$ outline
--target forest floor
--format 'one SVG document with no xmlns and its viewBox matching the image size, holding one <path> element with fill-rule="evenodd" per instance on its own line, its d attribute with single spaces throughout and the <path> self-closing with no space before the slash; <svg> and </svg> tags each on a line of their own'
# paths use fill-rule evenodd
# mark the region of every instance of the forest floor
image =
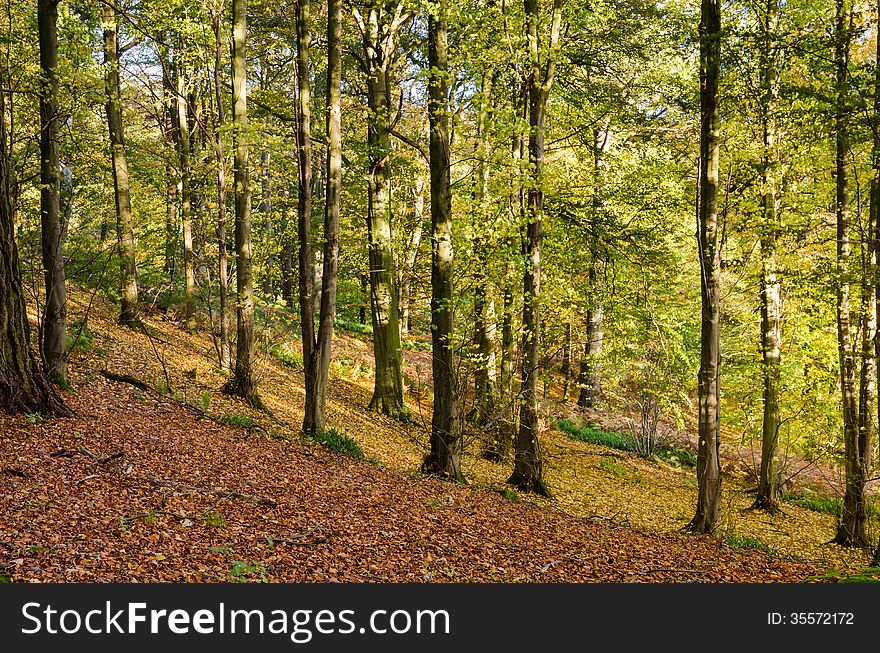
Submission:
<svg viewBox="0 0 880 653">
<path fill-rule="evenodd" d="M 270 413 L 257 411 L 221 391 L 227 377 L 217 369 L 210 335 L 187 333 L 171 318 L 153 314 L 142 333 L 116 326 L 111 306 L 82 292 L 72 292 L 70 312 L 72 332 L 88 310 L 88 325 L 70 362 L 73 391 L 65 397 L 78 416 L 70 419 L 45 419 L 37 415 L 0 418 L 0 581 L 259 581 L 742 582 L 794 582 L 858 572 L 869 564 L 868 553 L 833 546 L 834 516 L 788 503 L 778 516 L 747 510 L 752 500 L 744 474 L 731 462 L 724 479 L 724 537 L 716 540 L 681 533 L 695 506 L 696 473 L 622 452 L 572 440 L 548 425 L 542 436 L 551 499 L 516 494 L 505 484 L 510 464 L 496 464 L 467 452 L 462 466 L 470 485 L 455 485 L 416 473 L 427 446 L 429 356 L 423 351 L 407 351 L 408 400 L 416 421 L 406 425 L 367 411 L 372 385 L 368 339 L 341 332 L 337 336 L 327 408 L 328 425 L 358 441 L 368 459 L 359 462 L 297 436 L 303 400 L 302 375 L 295 358 L 268 354 L 272 346 L 299 350 L 272 327 L 262 330 L 258 371 L 261 396 Z M 102 370 L 129 375 L 151 386 L 148 390 L 104 378 Z M 554 402 L 547 412 L 583 418 Z"/>
</svg>

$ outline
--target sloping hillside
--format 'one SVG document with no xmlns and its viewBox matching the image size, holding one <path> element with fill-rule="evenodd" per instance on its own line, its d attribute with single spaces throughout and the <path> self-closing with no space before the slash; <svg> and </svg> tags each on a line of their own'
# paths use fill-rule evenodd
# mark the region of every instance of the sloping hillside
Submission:
<svg viewBox="0 0 880 653">
<path fill-rule="evenodd" d="M 40 416 L 3 417 L 0 444 L 0 573 L 10 580 L 367 581 L 751 581 L 800 581 L 832 569 L 865 567 L 866 555 L 822 543 L 830 538 L 832 517 L 790 504 L 778 518 L 743 510 L 750 498 L 734 478 L 726 480 L 728 537 L 720 542 L 677 533 L 690 516 L 695 494 L 694 472 L 598 446 L 574 441 L 551 429 L 544 432 L 551 500 L 519 496 L 503 486 L 510 467 L 468 455 L 464 464 L 470 486 L 457 486 L 415 473 L 428 439 L 422 424 L 429 403 L 416 386 L 410 397 L 416 424 L 404 425 L 366 411 L 371 386 L 368 343 L 343 333 L 339 338 L 328 405 L 329 424 L 361 445 L 367 460 L 354 460 L 296 436 L 303 394 L 295 356 L 262 355 L 260 365 L 260 392 L 271 414 L 256 411 L 221 392 L 226 377 L 215 368 L 208 336 L 187 334 L 163 316 L 150 319 L 143 333 L 115 326 L 108 307 L 95 298 L 72 361 L 74 419 L 43 420 Z M 83 318 L 90 298 L 78 292 L 73 297 L 72 321 Z M 425 376 L 422 357 L 409 356 L 409 377 Z M 128 375 L 149 389 L 107 379 L 101 371 Z"/>
</svg>

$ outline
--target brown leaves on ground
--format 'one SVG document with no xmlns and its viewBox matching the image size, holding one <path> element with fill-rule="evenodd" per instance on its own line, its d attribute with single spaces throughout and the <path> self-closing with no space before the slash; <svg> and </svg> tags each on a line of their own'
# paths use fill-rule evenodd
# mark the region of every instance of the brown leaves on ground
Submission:
<svg viewBox="0 0 880 653">
<path fill-rule="evenodd" d="M 338 338 L 327 412 L 329 425 L 349 434 L 384 466 L 353 461 L 292 436 L 301 419 L 302 375 L 263 354 L 259 364 L 261 394 L 272 415 L 260 413 L 219 391 L 226 379 L 210 358 L 211 342 L 206 334 L 187 334 L 166 320 L 149 321 L 151 337 L 116 326 L 109 311 L 99 305 L 88 318 L 96 349 L 71 361 L 75 418 L 42 421 L 34 417 L 0 417 L 0 575 L 18 581 L 266 581 L 737 582 L 801 581 L 818 572 L 816 566 L 720 545 L 717 541 L 674 533 L 675 520 L 660 527 L 635 515 L 679 511 L 693 491 L 666 493 L 644 469 L 628 479 L 609 479 L 601 486 L 601 451 L 548 432 L 548 473 L 556 501 L 511 501 L 485 487 L 501 487 L 506 468 L 469 455 L 465 462 L 471 488 L 415 475 L 427 437 L 419 426 L 426 399 L 415 392 L 410 397 L 417 423 L 408 427 L 363 410 L 369 398 L 368 346 L 355 338 Z M 143 380 L 152 386 L 170 384 L 169 396 L 108 380 L 98 372 L 105 368 Z M 249 416 L 262 428 L 248 430 L 216 423 L 221 416 Z M 634 482 L 640 472 L 649 482 Z"/>
<path fill-rule="evenodd" d="M 571 516 L 527 503 L 509 501 L 494 493 L 381 469 L 314 448 L 215 424 L 186 409 L 100 377 L 82 385 L 70 400 L 79 417 L 32 424 L 24 417 L 4 418 L 0 454 L 4 469 L 0 485 L 2 572 L 17 581 L 224 581 L 229 580 L 314 581 L 634 581 L 800 581 L 815 571 L 811 566 L 723 549 L 709 539 L 648 533 Z"/>
</svg>

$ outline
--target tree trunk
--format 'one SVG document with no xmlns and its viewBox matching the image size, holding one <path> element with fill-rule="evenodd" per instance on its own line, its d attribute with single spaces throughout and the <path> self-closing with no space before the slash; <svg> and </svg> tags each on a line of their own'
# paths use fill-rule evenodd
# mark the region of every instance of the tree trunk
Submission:
<svg viewBox="0 0 880 653">
<path fill-rule="evenodd" d="M 219 346 L 219 362 L 221 370 L 232 370 L 231 357 L 228 306 L 229 283 L 228 278 L 228 260 L 226 236 L 226 160 L 224 152 L 222 131 L 225 121 L 221 76 L 223 51 L 223 40 L 221 36 L 221 17 L 222 3 L 219 2 L 212 12 L 212 17 L 215 40 L 215 56 L 213 74 L 213 80 L 216 111 L 215 150 L 217 173 L 218 208 L 217 225 L 218 260 L 220 341 Z"/>
<path fill-rule="evenodd" d="M 586 326 L 586 336 L 583 355 L 580 365 L 578 384 L 580 388 L 578 400 L 578 406 L 585 408 L 597 408 L 601 401 L 601 360 L 604 338 L 603 326 L 604 320 L 604 312 L 599 295 L 599 279 L 598 262 L 594 256 L 589 269 L 590 303 L 587 311 Z"/>
<path fill-rule="evenodd" d="M 263 150 L 260 155 L 260 177 L 261 199 L 258 209 L 265 219 L 265 229 L 267 249 L 265 272 L 262 288 L 265 295 L 274 299 L 276 293 L 274 280 L 275 256 L 274 244 L 275 240 L 272 216 L 271 183 L 271 154 L 269 150 Z M 309 192 L 310 198 L 312 192 L 310 186 Z M 302 122 L 302 116 L 299 116 L 299 121 Z"/>
<path fill-rule="evenodd" d="M 107 96 L 106 111 L 111 152 L 115 197 L 118 252 L 121 263 L 121 294 L 122 300 L 119 323 L 133 328 L 139 324 L 136 254 L 128 168 L 122 115 L 117 28 L 117 15 L 112 5 L 102 4 L 104 39 L 105 90 Z"/>
<path fill-rule="evenodd" d="M 373 335 L 375 376 L 374 389 L 369 408 L 393 417 L 405 417 L 407 413 L 403 399 L 399 318 L 399 299 L 392 242 L 392 230 L 389 194 L 391 177 L 390 158 L 391 85 L 390 72 L 396 35 L 403 13 L 402 4 L 396 4 L 392 18 L 389 11 L 372 7 L 365 20 L 360 21 L 366 58 L 367 89 L 369 109 L 368 126 L 368 150 L 370 154 L 368 177 L 368 210 L 367 214 L 370 301 Z"/>
<path fill-rule="evenodd" d="M 570 321 L 565 323 L 564 334 L 564 339 L 560 372 L 563 378 L 563 391 L 562 400 L 564 403 L 567 399 L 569 384 L 571 373 L 572 345 L 572 325 Z"/>
<path fill-rule="evenodd" d="M 873 119 L 871 125 L 874 139 L 872 158 L 873 176 L 870 195 L 868 224 L 865 233 L 869 234 L 862 246 L 863 254 L 863 266 L 861 279 L 861 364 L 859 383 L 858 418 L 858 435 L 855 450 L 856 458 L 852 497 L 848 509 L 845 495 L 845 512 L 854 515 L 852 532 L 859 533 L 866 531 L 867 511 L 865 486 L 870 476 L 875 433 L 876 429 L 874 418 L 877 395 L 877 250 L 878 241 L 876 237 L 877 225 L 880 218 L 880 130 L 880 62 L 875 67 L 875 77 Z M 862 544 L 868 545 L 868 537 L 866 532 Z M 878 40 L 876 53 L 880 56 L 880 40 Z"/>
<path fill-rule="evenodd" d="M 182 43 L 177 44 L 176 60 L 173 64 L 174 106 L 174 134 L 176 138 L 179 165 L 180 191 L 180 212 L 182 228 L 184 255 L 184 294 L 185 298 L 184 311 L 185 326 L 188 330 L 195 328 L 195 264 L 193 248 L 192 215 L 193 196 L 192 191 L 191 151 L 191 137 L 186 84 L 182 60 Z"/>
<path fill-rule="evenodd" d="M 430 450 L 422 465 L 422 471 L 458 481 L 464 480 L 461 470 L 462 441 L 458 411 L 453 336 L 453 240 L 448 92 L 449 88 L 447 42 L 447 11 L 445 2 L 441 2 L 436 16 L 430 14 L 428 29 L 429 46 L 428 61 L 430 73 L 428 82 L 430 135 L 429 148 L 430 157 L 432 244 L 432 297 L 431 301 L 432 343 L 432 371 L 434 395 Z"/>
<path fill-rule="evenodd" d="M 25 298 L 23 290 L 19 257 L 15 237 L 15 225 L 13 201 L 13 168 L 10 162 L 7 141 L 6 81 L 0 72 L 0 286 L 3 290 L 0 294 L 0 409 L 8 413 L 39 413 L 60 416 L 71 416 L 72 412 L 66 407 L 31 350 Z"/>
<path fill-rule="evenodd" d="M 476 422 L 484 425 L 493 415 L 496 409 L 495 391 L 497 382 L 495 344 L 495 334 L 496 328 L 494 303 L 489 285 L 487 272 L 491 267 L 489 256 L 488 234 L 477 236 L 475 246 L 479 262 L 474 297 L 474 341 L 477 351 L 477 365 L 474 373 Z M 489 120 L 491 112 L 493 70 L 483 71 L 477 129 L 477 147 L 474 186 L 474 200 L 477 207 L 480 224 L 477 229 L 490 229 L 489 158 L 491 150 L 489 135 Z"/>
<path fill-rule="evenodd" d="M 315 414 L 315 391 L 317 368 L 314 354 L 316 347 L 314 321 L 314 280 L 312 264 L 311 230 L 313 181 L 312 175 L 311 124 L 311 100 L 309 46 L 310 39 L 309 26 L 309 0 L 298 0 L 296 17 L 297 81 L 298 88 L 297 101 L 297 136 L 299 184 L 297 209 L 299 254 L 298 258 L 299 286 L 299 297 L 305 384 L 305 408 L 302 432 L 311 436 L 316 433 Z"/>
<path fill-rule="evenodd" d="M 845 490 L 842 513 L 838 525 L 835 541 L 846 546 L 865 546 L 867 542 L 863 463 L 865 459 L 860 450 L 860 439 L 858 393 L 856 382 L 856 364 L 853 346 L 850 299 L 851 250 L 848 175 L 846 160 L 849 155 L 848 94 L 849 56 L 852 27 L 852 14 L 846 0 L 839 0 L 836 5 L 835 44 L 836 83 L 835 124 L 836 141 L 835 170 L 837 233 L 837 315 L 844 430 L 845 464 Z"/>
<path fill-rule="evenodd" d="M 778 94 L 777 72 L 780 64 L 775 34 L 778 24 L 778 0 L 767 0 L 763 17 L 759 17 L 763 32 L 760 58 L 762 130 L 763 134 L 762 171 L 762 194 L 761 245 L 762 267 L 760 295 L 761 305 L 761 344 L 763 363 L 763 401 L 762 452 L 757 494 L 754 507 L 776 513 L 780 499 L 781 463 L 779 456 L 779 431 L 781 424 L 779 401 L 781 342 L 781 311 L 780 288 L 776 274 L 776 235 L 779 228 L 777 214 L 776 117 Z"/>
<path fill-rule="evenodd" d="M 698 380 L 698 461 L 697 465 L 698 495 L 696 514 L 688 526 L 693 532 L 714 534 L 718 528 L 721 500 L 719 381 L 720 371 L 720 238 L 718 223 L 719 112 L 718 94 L 721 42 L 720 7 L 718 0 L 702 0 L 700 34 L 701 87 L 700 92 L 701 118 L 698 231 L 700 252 L 702 313 L 700 370 Z"/>
<path fill-rule="evenodd" d="M 65 271 L 64 258 L 64 229 L 60 215 L 60 188 L 58 88 L 57 66 L 58 62 L 57 33 L 57 0 L 38 0 L 38 20 L 41 70 L 43 77 L 40 90 L 41 220 L 41 239 L 46 301 L 42 325 L 41 351 L 44 368 L 50 380 L 63 387 L 67 387 L 66 342 L 67 332 Z"/>
<path fill-rule="evenodd" d="M 878 302 L 878 274 L 877 265 L 880 254 L 880 38 L 876 44 L 877 49 L 875 61 L 879 63 L 875 67 L 874 110 L 872 127 L 873 145 L 873 177 L 871 191 L 870 205 L 872 216 L 871 224 L 873 228 L 872 234 L 873 240 L 872 244 L 873 268 L 871 274 L 874 296 L 874 348 L 875 404 L 880 412 L 880 403 L 877 399 L 877 362 L 880 357 L 880 333 L 876 330 L 880 323 L 880 302 Z M 872 443 L 864 443 L 868 445 L 864 450 L 865 454 L 863 459 L 866 464 L 866 477 L 871 464 Z M 880 566 L 880 541 L 879 540 L 873 559 L 873 566 Z M 876 6 L 877 24 L 880 25 L 880 1 Z M 880 425 L 880 413 L 876 418 Z"/>
<path fill-rule="evenodd" d="M 244 398 L 253 405 L 262 406 L 253 373 L 254 343 L 254 305 L 252 271 L 251 226 L 251 196 L 248 165 L 249 152 L 248 143 L 248 122 L 246 100 L 246 24 L 247 0 L 233 0 L 232 21 L 233 25 L 232 60 L 235 218 L 236 274 L 237 298 L 237 331 L 235 375 L 229 387 L 230 391 Z"/>
<path fill-rule="evenodd" d="M 400 289 L 400 324 L 401 338 L 408 336 L 411 326 L 411 311 L 414 301 L 412 293 L 412 282 L 422 234 L 422 227 L 424 219 L 424 202 L 425 180 L 421 175 L 416 181 L 414 196 L 414 222 L 407 247 L 403 268 L 401 272 L 399 285 Z"/>
<path fill-rule="evenodd" d="M 526 262 L 523 283 L 523 327 L 520 411 L 520 422 L 515 443 L 514 469 L 509 481 L 521 490 L 547 495 L 548 491 L 543 479 L 543 465 L 539 436 L 537 381 L 540 374 L 541 358 L 539 338 L 540 325 L 541 257 L 542 242 L 544 137 L 544 120 L 547 101 L 553 81 L 561 24 L 562 0 L 554 0 L 549 48 L 542 70 L 538 41 L 539 4 L 537 0 L 525 0 L 526 25 L 530 67 L 528 96 L 530 133 L 528 146 L 530 174 L 528 194 L 526 235 L 523 241 L 523 256 Z"/>
<path fill-rule="evenodd" d="M 176 252 L 179 227 L 177 203 L 178 195 L 178 179 L 173 159 L 178 159 L 176 146 L 177 138 L 175 131 L 175 114 L 174 89 L 170 77 L 170 63 L 167 56 L 167 48 L 161 48 L 165 69 L 163 73 L 163 110 L 162 123 L 163 139 L 168 151 L 165 168 L 166 194 L 165 248 L 163 270 L 167 276 L 169 283 L 174 283 L 177 267 Z"/>
<path fill-rule="evenodd" d="M 328 17 L 327 38 L 328 44 L 326 122 L 328 141 L 324 225 L 323 267 L 319 316 L 319 325 L 312 365 L 314 382 L 312 396 L 307 398 L 314 405 L 306 411 L 312 415 L 311 423 L 306 426 L 316 433 L 325 430 L 325 407 L 335 315 L 339 245 L 339 220 L 341 204 L 342 166 L 341 95 L 342 57 L 342 0 L 328 0 Z"/>
<path fill-rule="evenodd" d="M 514 315 L 516 307 L 514 290 L 515 264 L 508 256 L 502 284 L 501 353 L 500 373 L 496 395 L 500 408 L 498 418 L 500 423 L 491 442 L 482 455 L 489 460 L 499 463 L 507 457 L 516 435 L 518 414 L 517 406 L 519 397 L 514 394 L 514 383 L 516 372 L 516 363 Z M 516 128 L 511 139 L 511 159 L 509 189 L 510 218 L 515 223 L 523 224 L 525 220 L 525 201 L 522 177 L 526 140 L 522 131 Z M 524 122 L 528 120 L 528 84 L 524 82 L 515 84 L 512 100 L 514 123 L 520 119 Z M 512 252 L 514 247 L 512 242 L 506 245 Z"/>
</svg>

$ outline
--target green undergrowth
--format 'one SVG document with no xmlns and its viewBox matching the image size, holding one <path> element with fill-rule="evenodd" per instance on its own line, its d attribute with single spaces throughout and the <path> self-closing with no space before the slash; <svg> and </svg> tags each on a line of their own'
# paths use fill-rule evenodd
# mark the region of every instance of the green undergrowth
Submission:
<svg viewBox="0 0 880 653">
<path fill-rule="evenodd" d="M 349 436 L 333 429 L 317 432 L 311 439 L 329 449 L 341 454 L 357 460 L 364 460 L 365 456 L 362 448 L 359 443 Z"/>
<path fill-rule="evenodd" d="M 613 431 L 607 431 L 590 424 L 580 426 L 566 419 L 558 419 L 555 426 L 562 431 L 571 439 L 578 441 L 602 446 L 618 450 L 639 454 L 639 449 L 636 443 L 630 435 Z M 656 448 L 653 456 L 673 466 L 690 469 L 696 466 L 697 458 L 695 454 L 689 450 L 670 444 L 663 444 Z"/>
<path fill-rule="evenodd" d="M 820 575 L 810 577 L 808 580 L 814 580 L 853 584 L 880 583 L 880 567 L 869 567 L 862 570 L 855 571 L 849 570 L 830 570 Z"/>
</svg>

